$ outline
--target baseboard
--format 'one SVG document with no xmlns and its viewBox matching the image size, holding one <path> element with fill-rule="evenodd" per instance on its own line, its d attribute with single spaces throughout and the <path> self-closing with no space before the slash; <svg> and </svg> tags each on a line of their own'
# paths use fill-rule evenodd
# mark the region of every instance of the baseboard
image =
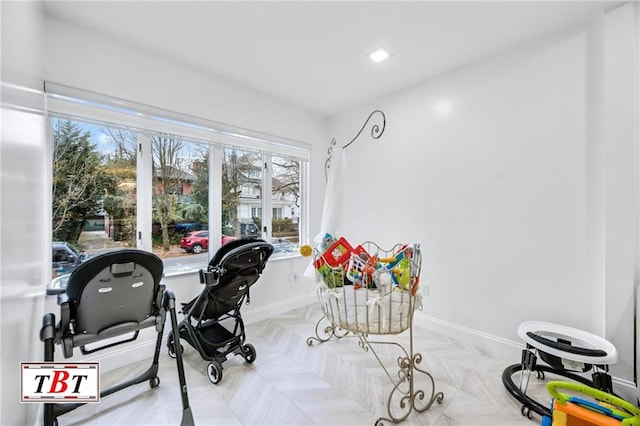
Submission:
<svg viewBox="0 0 640 426">
<path fill-rule="evenodd" d="M 640 406 L 640 400 L 638 399 L 639 391 L 635 384 L 631 381 L 626 380 L 615 377 L 612 377 L 613 387 L 615 393 L 623 399 L 637 406 Z"/>
<path fill-rule="evenodd" d="M 484 353 L 494 357 L 512 359 L 516 362 L 519 362 L 524 344 L 521 342 L 516 342 L 497 336 L 426 315 L 421 312 L 416 312 L 414 316 L 414 325 L 418 326 L 443 335 L 453 339 L 463 346 L 472 347 L 479 350 Z"/>
<path fill-rule="evenodd" d="M 525 346 L 523 342 L 516 342 L 483 332 L 426 315 L 420 312 L 416 312 L 414 316 L 414 325 L 421 327 L 453 339 L 462 346 L 471 347 L 493 357 L 502 358 L 509 360 L 514 360 L 510 363 L 519 363 L 521 358 L 521 353 Z M 639 390 L 633 382 L 628 380 L 613 376 L 612 380 L 616 394 L 624 399 L 638 405 L 638 400 Z"/>
</svg>

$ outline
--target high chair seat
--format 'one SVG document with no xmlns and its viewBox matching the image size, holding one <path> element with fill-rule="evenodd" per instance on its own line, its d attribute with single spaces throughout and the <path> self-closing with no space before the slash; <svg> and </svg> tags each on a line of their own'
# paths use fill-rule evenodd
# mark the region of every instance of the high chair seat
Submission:
<svg viewBox="0 0 640 426">
<path fill-rule="evenodd" d="M 134 378 L 100 391 L 101 398 L 136 384 L 148 381 L 152 388 L 159 386 L 158 369 L 159 355 L 165 322 L 166 312 L 170 313 L 173 329 L 177 328 L 174 295 L 161 284 L 163 273 L 163 261 L 153 254 L 140 250 L 124 249 L 99 255 L 88 260 L 77 268 L 70 276 L 64 293 L 58 294 L 58 304 L 60 308 L 60 320 L 56 325 L 54 313 L 44 315 L 41 339 L 44 343 L 44 362 L 54 362 L 54 344 L 60 345 L 65 358 L 73 357 L 74 348 L 79 348 L 83 355 L 89 354 L 136 340 L 141 329 L 155 327 L 157 335 L 151 365 L 145 372 Z M 46 426 L 57 424 L 57 417 L 75 409 L 84 404 L 45 403 L 44 422 Z M 193 420 L 188 401 L 182 358 L 178 355 L 177 364 L 183 406 L 182 425 L 193 425 Z"/>
</svg>

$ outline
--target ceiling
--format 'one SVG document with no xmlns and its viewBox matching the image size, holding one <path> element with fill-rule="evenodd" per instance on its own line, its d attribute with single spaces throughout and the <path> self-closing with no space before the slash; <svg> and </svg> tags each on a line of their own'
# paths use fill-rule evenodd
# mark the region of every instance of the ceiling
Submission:
<svg viewBox="0 0 640 426">
<path fill-rule="evenodd" d="M 325 116 L 331 116 L 351 107 L 402 89 L 505 49 L 587 21 L 605 9 L 614 7 L 620 2 L 574 1 L 504 1 L 500 2 L 466 1 L 363 1 L 343 2 L 335 1 L 233 2 L 211 1 L 60 1 L 46 0 L 45 14 L 107 35 L 112 38 L 165 56 Z M 388 61 L 377 64 L 369 60 L 367 54 L 381 46 L 393 54 Z"/>
</svg>

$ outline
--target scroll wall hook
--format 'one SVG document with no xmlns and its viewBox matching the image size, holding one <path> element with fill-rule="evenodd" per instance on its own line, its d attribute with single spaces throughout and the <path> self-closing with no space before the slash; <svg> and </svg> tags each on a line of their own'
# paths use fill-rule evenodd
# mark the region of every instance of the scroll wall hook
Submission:
<svg viewBox="0 0 640 426">
<path fill-rule="evenodd" d="M 382 120 L 381 125 L 374 123 L 371 127 L 371 137 L 374 139 L 379 139 L 385 130 L 386 124 L 386 117 L 383 111 L 379 110 L 374 110 L 368 117 L 363 125 L 353 139 L 342 147 L 344 149 L 351 145 L 362 133 L 374 116 Z M 333 138 L 327 151 L 328 157 L 325 162 L 325 180 L 328 180 L 328 171 L 330 166 L 333 150 L 337 143 L 336 139 Z"/>
</svg>

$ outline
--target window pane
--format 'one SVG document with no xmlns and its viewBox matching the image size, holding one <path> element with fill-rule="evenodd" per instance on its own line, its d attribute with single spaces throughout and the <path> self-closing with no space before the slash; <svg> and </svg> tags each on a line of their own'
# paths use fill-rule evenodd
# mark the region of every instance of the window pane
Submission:
<svg viewBox="0 0 640 426">
<path fill-rule="evenodd" d="M 223 235 L 235 238 L 247 238 L 252 239 L 261 237 L 262 209 L 262 182 L 263 162 L 262 155 L 254 152 L 228 147 L 224 149 L 222 168 L 222 211 Z"/>
<path fill-rule="evenodd" d="M 274 256 L 284 256 L 297 254 L 300 240 L 299 232 L 301 204 L 300 179 L 300 161 L 287 158 L 274 156 L 272 162 L 272 239 L 275 249 Z"/>
<path fill-rule="evenodd" d="M 136 209 L 136 134 L 132 131 L 57 118 L 52 118 L 53 153 L 52 176 L 52 232 L 53 238 L 52 269 L 54 277 L 72 272 L 83 261 L 91 255 L 119 248 L 135 247 Z"/>
<path fill-rule="evenodd" d="M 195 266 L 207 264 L 207 252 L 209 245 L 208 230 L 209 188 L 208 167 L 209 163 L 208 144 L 186 139 L 175 135 L 157 134 L 152 136 L 153 170 L 153 197 L 152 205 L 153 231 L 152 236 L 154 253 L 163 258 L 166 272 L 179 267 L 184 268 L 184 262 L 174 258 L 189 256 L 189 263 Z"/>
</svg>

